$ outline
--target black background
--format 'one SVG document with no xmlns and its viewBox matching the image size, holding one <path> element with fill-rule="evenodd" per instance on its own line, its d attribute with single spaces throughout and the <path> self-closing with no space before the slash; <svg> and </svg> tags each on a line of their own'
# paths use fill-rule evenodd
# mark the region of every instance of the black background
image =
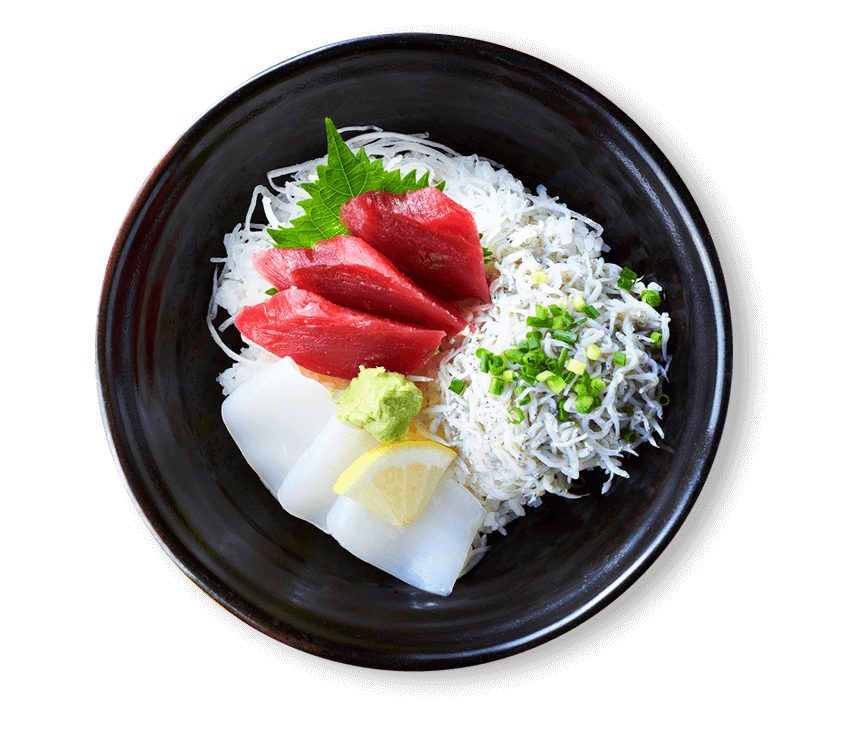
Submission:
<svg viewBox="0 0 842 732">
<path fill-rule="evenodd" d="M 753 636 L 748 603 L 752 582 L 745 573 L 744 530 L 746 519 L 736 505 L 748 487 L 735 461 L 744 449 L 745 404 L 750 388 L 736 376 L 723 442 L 704 491 L 681 531 L 656 563 L 617 600 L 579 628 L 535 650 L 513 658 L 474 668 L 414 675 L 412 682 L 455 684 L 497 684 L 500 678 L 512 678 L 513 701 L 542 693 L 555 702 L 556 689 L 565 689 L 575 702 L 577 687 L 610 692 L 617 685 L 647 693 L 662 680 L 674 681 L 714 663 L 729 665 L 744 663 L 747 640 Z M 738 256 L 746 235 L 737 213 L 747 179 L 746 157 L 755 116 L 749 56 L 736 59 L 727 36 L 689 42 L 662 31 L 618 33 L 610 42 L 600 35 L 598 24 L 589 30 L 543 37 L 516 33 L 457 33 L 509 46 L 558 65 L 608 97 L 650 135 L 680 174 L 697 201 L 711 231 L 729 287 L 737 355 L 747 352 L 747 333 L 740 326 L 748 296 L 740 281 Z M 248 688 L 252 676 L 281 690 L 281 674 L 294 669 L 299 684 L 315 679 L 362 680 L 385 686 L 406 683 L 406 676 L 357 669 L 315 658 L 274 641 L 228 614 L 188 581 L 155 541 L 132 506 L 116 471 L 97 415 L 96 436 L 103 468 L 96 489 L 99 504 L 109 518 L 94 529 L 97 554 L 88 575 L 94 588 L 87 602 L 89 652 L 97 657 L 101 669 L 131 670 L 151 660 L 159 683 L 177 683 L 187 675 L 230 690 Z M 239 43 L 235 32 L 208 43 L 174 42 L 165 31 L 105 46 L 102 62 L 90 66 L 89 78 L 106 93 L 93 95 L 91 165 L 98 170 L 107 189 L 91 248 L 99 257 L 97 289 L 113 239 L 138 187 L 168 146 L 200 113 L 237 84 L 292 55 L 355 35 L 333 32 L 308 41 Z M 657 677 L 639 675 L 656 665 Z"/>
</svg>

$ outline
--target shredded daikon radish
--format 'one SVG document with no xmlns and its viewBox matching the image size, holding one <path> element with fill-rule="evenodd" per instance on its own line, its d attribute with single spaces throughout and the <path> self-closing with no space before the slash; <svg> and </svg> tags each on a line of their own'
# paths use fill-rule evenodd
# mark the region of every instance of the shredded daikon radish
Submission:
<svg viewBox="0 0 842 732">
<path fill-rule="evenodd" d="M 388 170 L 428 172 L 433 185 L 445 180 L 444 193 L 473 213 L 484 247 L 491 252 L 492 306 L 477 307 L 465 313 L 473 331 L 460 341 L 457 336 L 442 344 L 446 353 L 426 390 L 428 403 L 421 415 L 432 436 L 459 452 L 453 468 L 455 477 L 484 503 L 487 515 L 465 568 L 472 566 L 487 548 L 485 534 L 500 530 L 549 492 L 578 499 L 570 484 L 584 471 L 599 468 L 607 475 L 602 490 L 607 492 L 615 476 L 628 477 L 621 460 L 643 442 L 658 445 L 662 407 L 657 398 L 666 376 L 669 316 L 640 301 L 642 289 L 661 291 L 657 283 L 637 280 L 631 292 L 616 287 L 621 267 L 604 261 L 603 227 L 548 196 L 542 185 L 532 194 L 504 168 L 476 155 L 464 156 L 421 135 L 395 134 L 367 126 L 347 129 L 366 131 L 347 141 L 353 152 L 364 146 L 369 157 L 380 157 Z M 579 341 L 569 348 L 569 356 L 587 365 L 588 373 L 605 381 L 601 405 L 589 414 L 577 414 L 569 386 L 558 397 L 540 383 L 525 389 L 532 399 L 521 407 L 525 419 L 516 425 L 507 418 L 514 404 L 511 385 L 499 397 L 488 394 L 489 375 L 479 372 L 478 347 L 497 353 L 515 347 L 527 334 L 526 317 L 535 313 L 535 305 L 569 305 L 578 294 L 600 314 L 578 330 Z M 326 157 L 268 173 L 268 184 L 256 187 L 244 222 L 225 237 L 226 257 L 214 260 L 224 265 L 215 285 L 208 321 L 211 328 L 219 306 L 231 315 L 218 329 L 227 328 L 241 307 L 265 301 L 268 284 L 257 274 L 251 262 L 253 254 L 271 246 L 266 227 L 291 226 L 290 221 L 303 213 L 297 203 L 309 197 L 300 184 L 317 179 L 316 166 L 326 164 Z M 218 379 L 226 395 L 277 358 L 248 342 L 238 356 L 226 348 L 234 363 Z M 546 354 L 555 357 L 565 344 L 544 339 Z M 467 384 L 461 395 L 447 389 L 455 377 Z M 592 344 L 599 346 L 600 358 L 590 361 L 585 350 Z M 559 403 L 577 422 L 559 421 Z M 625 366 L 613 365 L 613 353 L 625 352 Z M 652 333 L 662 332 L 661 348 L 654 347 Z M 623 437 L 635 432 L 632 442 Z"/>
</svg>

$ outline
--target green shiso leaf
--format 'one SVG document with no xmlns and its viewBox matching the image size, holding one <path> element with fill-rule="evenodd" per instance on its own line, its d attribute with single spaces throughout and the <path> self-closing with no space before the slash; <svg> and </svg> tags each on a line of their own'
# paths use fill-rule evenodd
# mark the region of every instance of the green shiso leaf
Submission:
<svg viewBox="0 0 842 732">
<path fill-rule="evenodd" d="M 429 187 L 428 172 L 418 179 L 414 170 L 402 178 L 399 171 L 386 171 L 380 159 L 370 160 L 364 150 L 360 149 L 356 155 L 352 152 L 337 131 L 331 119 L 326 118 L 328 157 L 327 164 L 317 166 L 318 180 L 300 185 L 311 196 L 299 204 L 305 214 L 291 220 L 292 228 L 267 229 L 275 246 L 282 248 L 312 248 L 315 242 L 350 233 L 339 220 L 340 207 L 352 198 L 370 191 L 381 191 L 400 194 Z"/>
</svg>

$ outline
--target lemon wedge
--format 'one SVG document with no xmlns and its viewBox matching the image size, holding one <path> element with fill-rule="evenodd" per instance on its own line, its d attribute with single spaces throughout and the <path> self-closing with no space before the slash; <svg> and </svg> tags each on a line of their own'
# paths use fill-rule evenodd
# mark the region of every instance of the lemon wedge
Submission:
<svg viewBox="0 0 842 732">
<path fill-rule="evenodd" d="M 360 503 L 395 526 L 400 527 L 408 525 L 421 515 L 434 493 L 443 474 L 457 455 L 454 451 L 436 442 L 429 440 L 415 440 L 383 444 L 368 451 L 358 458 L 342 473 L 334 486 L 334 492 Z"/>
</svg>

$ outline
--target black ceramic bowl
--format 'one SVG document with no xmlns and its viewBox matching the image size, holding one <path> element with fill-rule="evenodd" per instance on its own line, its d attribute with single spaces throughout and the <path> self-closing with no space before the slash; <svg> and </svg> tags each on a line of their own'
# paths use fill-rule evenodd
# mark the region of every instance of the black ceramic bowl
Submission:
<svg viewBox="0 0 842 732">
<path fill-rule="evenodd" d="M 139 194 L 118 235 L 106 272 L 98 320 L 97 359 L 104 422 L 129 490 L 151 530 L 182 570 L 217 602 L 265 634 L 309 653 L 360 666 L 413 670 L 455 667 L 489 661 L 531 648 L 578 625 L 612 601 L 648 567 L 674 535 L 696 499 L 710 467 L 723 425 L 731 367 L 731 336 L 726 291 L 714 247 L 696 204 L 667 158 L 628 116 L 584 83 L 553 66 L 507 48 L 458 37 L 412 34 L 371 37 L 329 46 L 282 63 L 245 83 L 203 116 L 162 159 Z M 204 324 L 214 267 L 209 258 L 223 254 L 222 237 L 242 220 L 253 190 L 268 170 L 321 156 L 325 151 L 324 118 L 330 116 L 338 126 L 369 124 L 407 133 L 427 131 L 435 141 L 498 161 L 532 188 L 542 183 L 572 208 L 604 224 L 611 260 L 655 277 L 664 287 L 672 322 L 669 406 L 663 424 L 670 449 L 647 449 L 626 464 L 632 478 L 616 481 L 611 492 L 574 501 L 552 498 L 511 525 L 508 535 L 495 537 L 489 554 L 444 599 L 414 589 L 347 554 L 327 535 L 285 513 L 241 457 L 220 419 L 221 392 L 214 377 L 229 364 Z"/>
</svg>

